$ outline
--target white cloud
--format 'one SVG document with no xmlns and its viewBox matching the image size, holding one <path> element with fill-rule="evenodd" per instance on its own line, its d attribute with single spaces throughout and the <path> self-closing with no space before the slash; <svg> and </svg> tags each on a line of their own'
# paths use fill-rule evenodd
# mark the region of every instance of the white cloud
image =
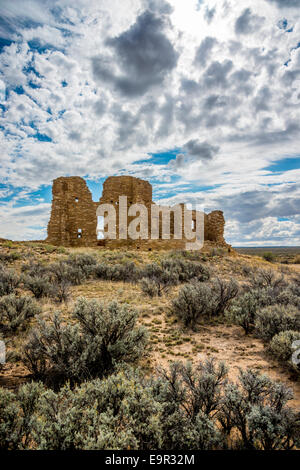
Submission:
<svg viewBox="0 0 300 470">
<path fill-rule="evenodd" d="M 292 0 L 286 9 L 280 0 L 229 0 L 225 2 L 186 0 L 169 0 L 170 8 L 166 2 L 149 0 L 73 1 L 69 0 L 53 1 L 27 0 L 25 9 L 20 0 L 12 2 L 0 1 L 0 13 L 4 20 L 0 32 L 3 37 L 15 41 L 0 52 L 0 94 L 2 103 L 5 90 L 9 92 L 4 111 L 0 111 L 0 125 L 6 129 L 0 138 L 0 175 L 7 184 L 34 189 L 61 175 L 87 175 L 94 179 L 123 171 L 163 181 L 176 175 L 180 182 L 201 186 L 219 185 L 216 190 L 222 207 L 221 197 L 231 191 L 238 196 L 247 190 L 261 191 L 266 184 L 297 182 L 300 174 L 296 170 L 277 175 L 265 170 L 271 163 L 287 157 L 297 157 L 300 143 L 300 108 L 297 102 L 297 81 L 300 77 L 300 51 L 297 47 L 300 27 L 299 10 L 293 9 Z M 132 164 L 148 158 L 149 153 L 167 151 L 178 147 L 178 156 L 168 165 Z M 189 148 L 188 143 L 201 150 L 199 158 Z M 284 17 L 291 31 L 278 26 Z"/>
</svg>

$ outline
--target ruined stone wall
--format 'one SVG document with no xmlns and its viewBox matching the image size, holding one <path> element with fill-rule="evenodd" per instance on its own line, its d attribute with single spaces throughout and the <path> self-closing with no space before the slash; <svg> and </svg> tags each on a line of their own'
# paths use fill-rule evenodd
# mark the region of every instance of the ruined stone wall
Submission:
<svg viewBox="0 0 300 470">
<path fill-rule="evenodd" d="M 48 227 L 48 242 L 55 245 L 70 246 L 92 246 L 101 245 L 112 248 L 130 247 L 144 249 L 184 249 L 186 241 L 184 237 L 180 240 L 174 239 L 174 220 L 171 215 L 171 240 L 162 240 L 162 218 L 160 213 L 158 223 L 160 228 L 159 233 L 159 239 L 155 240 L 149 239 L 145 240 L 119 239 L 119 196 L 127 196 L 127 202 L 126 213 L 132 204 L 143 204 L 148 209 L 148 237 L 151 233 L 151 216 L 152 196 L 152 187 L 150 183 L 141 179 L 128 176 L 108 177 L 103 184 L 103 192 L 99 202 L 93 202 L 91 194 L 84 180 L 79 177 L 61 177 L 54 180 L 52 191 L 53 195 L 51 215 Z M 97 218 L 96 211 L 98 206 L 105 203 L 113 205 L 116 211 L 116 240 L 97 240 Z M 204 214 L 204 240 L 219 245 L 228 246 L 224 239 L 224 231 L 225 221 L 222 211 L 214 211 L 209 214 Z M 127 226 L 136 216 L 127 216 Z M 196 212 L 192 210 L 192 220 L 196 220 Z M 184 224 L 182 224 L 182 232 L 184 229 Z"/>
<path fill-rule="evenodd" d="M 93 246 L 97 245 L 97 234 L 96 236 L 97 220 L 95 206 L 92 200 L 91 194 L 84 180 L 79 177 L 61 177 L 54 180 L 52 190 L 53 199 L 50 220 L 48 226 L 48 236 L 47 241 L 52 244 L 66 246 Z"/>
<path fill-rule="evenodd" d="M 141 179 L 129 176 L 120 176 L 107 178 L 103 184 L 103 192 L 99 202 L 99 204 L 113 204 L 116 211 L 116 230 L 117 238 L 119 238 L 119 196 L 127 196 L 127 206 L 125 209 L 126 214 L 128 214 L 128 208 L 134 204 L 142 204 L 148 209 L 148 226 L 150 228 L 152 196 L 152 187 L 150 183 Z M 127 226 L 136 217 L 132 216 L 127 216 Z M 123 216 L 125 215 L 123 211 Z"/>
</svg>

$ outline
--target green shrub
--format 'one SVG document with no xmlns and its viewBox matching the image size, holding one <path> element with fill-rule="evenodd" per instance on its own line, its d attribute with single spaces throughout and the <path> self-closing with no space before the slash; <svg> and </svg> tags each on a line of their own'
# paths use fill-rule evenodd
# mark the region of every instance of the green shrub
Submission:
<svg viewBox="0 0 300 470">
<path fill-rule="evenodd" d="M 25 329 L 30 318 L 40 313 L 41 309 L 35 300 L 30 297 L 23 296 L 18 298 L 15 294 L 10 294 L 12 295 L 2 297 L 0 300 L 0 330 L 6 332 L 13 333 L 21 329 Z"/>
<path fill-rule="evenodd" d="M 260 338 L 269 341 L 277 334 L 283 331 L 290 330 L 300 331 L 300 317 L 298 308 L 290 305 L 286 306 L 282 305 L 276 305 L 272 306 L 266 307 L 265 308 L 257 312 L 255 320 L 255 326 L 256 332 Z"/>
<path fill-rule="evenodd" d="M 282 331 L 273 337 L 269 345 L 269 349 L 271 353 L 277 360 L 281 362 L 286 363 L 296 369 L 300 372 L 299 364 L 298 366 L 292 363 L 292 357 L 294 350 L 292 346 L 295 341 L 300 341 L 300 331 L 290 331 Z"/>
<path fill-rule="evenodd" d="M 0 296 L 8 295 L 15 292 L 16 288 L 19 286 L 20 280 L 16 273 L 13 271 L 6 269 L 1 266 L 0 267 Z"/>
<path fill-rule="evenodd" d="M 60 314 L 55 314 L 50 324 L 40 319 L 38 328 L 33 330 L 29 341 L 24 349 L 24 362 L 35 378 L 57 387 L 68 380 L 73 384 L 111 373 L 120 362 L 133 362 L 140 357 L 145 347 L 147 338 L 146 331 L 143 327 L 135 327 L 137 312 L 113 302 L 106 307 L 94 300 L 89 301 L 81 297 L 76 303 L 72 316 L 76 324 L 64 324 Z"/>
<path fill-rule="evenodd" d="M 274 262 L 276 258 L 275 254 L 272 252 L 264 252 L 262 255 L 263 259 L 269 262 Z"/>
</svg>

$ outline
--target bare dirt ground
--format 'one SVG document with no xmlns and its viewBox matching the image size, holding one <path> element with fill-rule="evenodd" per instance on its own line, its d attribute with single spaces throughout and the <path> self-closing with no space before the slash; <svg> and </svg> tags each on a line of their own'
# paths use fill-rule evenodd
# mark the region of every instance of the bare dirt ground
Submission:
<svg viewBox="0 0 300 470">
<path fill-rule="evenodd" d="M 236 380 L 240 369 L 250 368 L 266 374 L 276 380 L 283 382 L 294 391 L 294 399 L 289 404 L 300 410 L 300 381 L 295 379 L 292 373 L 270 358 L 262 341 L 252 335 L 246 336 L 241 328 L 231 324 L 223 319 L 199 324 L 198 331 L 185 330 L 170 314 L 170 302 L 181 286 L 173 288 L 162 297 L 148 298 L 142 293 L 138 284 L 92 280 L 72 288 L 71 300 L 66 304 L 59 305 L 42 300 L 43 314 L 46 318 L 56 310 L 62 311 L 66 321 L 70 321 L 69 313 L 78 297 L 94 298 L 106 302 L 113 300 L 129 305 L 139 311 L 139 323 L 148 328 L 150 341 L 147 356 L 141 362 L 146 374 L 154 373 L 157 367 L 167 367 L 170 361 L 188 361 L 196 362 L 211 357 L 226 363 L 229 369 L 229 378 Z M 70 252 L 88 252 L 102 259 L 124 256 L 138 264 L 145 262 L 152 262 L 167 254 L 153 252 L 125 253 L 107 252 L 93 249 L 65 250 L 58 251 L 45 248 L 42 244 L 18 244 L 11 248 L 0 246 L 1 252 L 11 252 L 12 249 L 21 253 L 21 257 L 8 266 L 19 271 L 22 264 L 31 258 L 46 263 L 65 257 Z M 271 268 L 283 273 L 288 277 L 300 276 L 300 264 L 283 265 L 279 263 L 270 263 L 257 256 L 234 253 L 225 256 L 209 256 L 203 261 L 211 270 L 213 274 L 227 279 L 234 278 L 241 283 L 245 282 L 245 275 L 243 271 L 245 267 L 260 267 Z M 25 381 L 29 380 L 28 372 L 18 358 L 28 331 L 8 342 L 7 349 L 17 354 L 13 362 L 8 362 L 0 371 L 0 386 L 14 388 Z M 32 320 L 31 327 L 36 323 Z"/>
</svg>

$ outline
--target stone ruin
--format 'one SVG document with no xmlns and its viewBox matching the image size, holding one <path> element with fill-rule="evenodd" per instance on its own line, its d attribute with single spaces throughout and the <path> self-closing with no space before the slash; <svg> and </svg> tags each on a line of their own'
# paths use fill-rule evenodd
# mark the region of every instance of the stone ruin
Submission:
<svg viewBox="0 0 300 470">
<path fill-rule="evenodd" d="M 127 196 L 127 203 L 128 207 L 135 203 L 143 204 L 147 207 L 149 216 L 148 225 L 150 234 L 151 226 L 151 205 L 155 204 L 152 200 L 152 185 L 147 181 L 130 176 L 116 176 L 107 178 L 104 183 L 102 196 L 98 202 L 93 202 L 91 193 L 82 177 L 60 177 L 54 180 L 52 191 L 53 196 L 50 220 L 48 224 L 48 233 L 47 242 L 57 246 L 76 247 L 104 246 L 108 248 L 129 247 L 137 249 L 184 249 L 187 241 L 184 237 L 179 240 L 174 238 L 174 221 L 170 223 L 171 240 L 164 240 L 161 235 L 161 218 L 159 222 L 159 236 L 158 240 L 148 239 L 119 239 L 118 235 L 119 231 L 118 223 L 119 217 L 118 206 L 119 196 Z M 224 231 L 225 221 L 222 211 L 214 211 L 208 214 L 204 214 L 204 246 L 221 246 L 230 250 L 230 245 L 227 245 L 224 239 Z M 97 239 L 97 226 L 98 222 L 96 212 L 99 205 L 104 203 L 114 204 L 117 216 L 117 239 Z M 195 211 L 191 211 L 193 222 L 196 218 Z M 128 223 L 135 217 L 128 217 Z"/>
</svg>

